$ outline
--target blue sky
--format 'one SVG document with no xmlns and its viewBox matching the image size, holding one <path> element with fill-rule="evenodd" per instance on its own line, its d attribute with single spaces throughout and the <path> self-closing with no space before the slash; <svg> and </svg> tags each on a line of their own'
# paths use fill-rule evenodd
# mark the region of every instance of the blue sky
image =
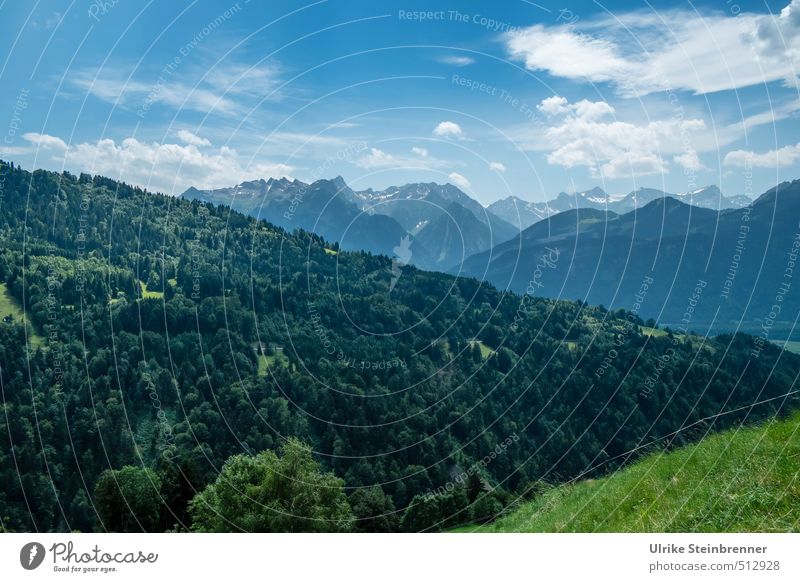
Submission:
<svg viewBox="0 0 800 582">
<path fill-rule="evenodd" d="M 100 173 L 176 195 L 191 185 L 202 188 L 233 185 L 245 179 L 286 175 L 304 180 L 341 175 L 355 188 L 381 187 L 415 181 L 452 182 L 486 204 L 510 194 L 540 202 L 562 191 L 585 190 L 598 185 L 616 195 L 644 185 L 678 193 L 717 183 L 728 194 L 757 195 L 778 182 L 800 176 L 797 66 L 800 62 L 800 0 L 644 4 L 575 2 L 557 10 L 521 0 L 502 2 L 354 2 L 343 0 L 312 2 L 131 2 L 127 0 L 0 3 L 1 156 L 27 167 Z"/>
</svg>

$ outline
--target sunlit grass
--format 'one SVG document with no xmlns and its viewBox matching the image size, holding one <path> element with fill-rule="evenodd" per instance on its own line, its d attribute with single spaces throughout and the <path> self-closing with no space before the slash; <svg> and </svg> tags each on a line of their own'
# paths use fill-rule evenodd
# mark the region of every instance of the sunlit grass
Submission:
<svg viewBox="0 0 800 582">
<path fill-rule="evenodd" d="M 646 336 L 658 337 L 662 337 L 668 335 L 666 331 L 660 329 L 644 326 L 642 326 L 641 329 L 642 334 Z"/>
<path fill-rule="evenodd" d="M 6 283 L 0 283 L 0 321 L 10 316 L 18 325 L 27 322 L 24 311 L 14 298 L 9 292 Z M 27 326 L 28 334 L 28 339 L 32 347 L 41 347 L 44 343 L 43 339 L 35 331 L 32 326 L 28 322 Z"/>
<path fill-rule="evenodd" d="M 555 487 L 493 523 L 485 526 L 465 526 L 455 531 L 510 532 L 785 532 L 800 530 L 800 413 L 790 420 L 770 421 L 758 427 L 733 430 L 710 436 L 697 444 L 684 447 L 668 453 L 655 453 L 607 477 Z"/>
<path fill-rule="evenodd" d="M 286 357 L 281 349 L 276 349 L 273 355 L 258 354 L 257 359 L 257 375 L 263 377 L 267 375 L 269 368 L 288 364 L 288 358 Z"/>
<path fill-rule="evenodd" d="M 163 299 L 164 295 L 163 291 L 152 291 L 148 290 L 146 283 L 140 281 L 141 293 L 142 298 L 147 299 Z"/>
<path fill-rule="evenodd" d="M 486 359 L 496 352 L 480 340 L 470 340 L 469 342 L 470 348 L 476 344 L 478 345 L 483 359 Z"/>
</svg>

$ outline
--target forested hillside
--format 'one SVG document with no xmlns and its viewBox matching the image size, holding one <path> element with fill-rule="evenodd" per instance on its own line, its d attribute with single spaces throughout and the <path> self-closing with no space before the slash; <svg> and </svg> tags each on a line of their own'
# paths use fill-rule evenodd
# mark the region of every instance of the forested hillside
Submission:
<svg viewBox="0 0 800 582">
<path fill-rule="evenodd" d="M 485 283 L 396 265 L 388 257 L 345 252 L 306 232 L 291 233 L 221 207 L 154 194 L 103 177 L 23 171 L 3 162 L 0 166 L 0 276 L 7 302 L 18 307 L 0 322 L 0 477 L 5 485 L 0 495 L 1 528 L 10 531 L 78 530 L 161 531 L 168 529 L 290 531 L 429 530 L 489 519 L 536 481 L 555 482 L 612 471 L 643 452 L 689 442 L 707 431 L 766 418 L 797 405 L 795 386 L 800 358 L 767 344 L 754 353 L 754 338 L 743 335 L 706 338 L 655 331 L 633 313 L 499 292 Z"/>
</svg>

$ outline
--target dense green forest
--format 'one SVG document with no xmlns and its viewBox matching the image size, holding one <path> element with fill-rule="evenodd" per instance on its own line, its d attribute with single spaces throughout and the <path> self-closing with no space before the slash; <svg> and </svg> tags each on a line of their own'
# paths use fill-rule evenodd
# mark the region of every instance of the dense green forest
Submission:
<svg viewBox="0 0 800 582">
<path fill-rule="evenodd" d="M 395 266 L 388 257 L 344 251 L 305 231 L 292 233 L 221 207 L 154 194 L 103 177 L 23 170 L 2 162 L 0 166 L 0 278 L 4 302 L 17 307 L 0 322 L 0 479 L 0 523 L 4 531 L 426 531 L 491 520 L 543 485 L 614 471 L 643 453 L 688 443 L 713 430 L 770 417 L 797 406 L 795 389 L 800 358 L 769 344 L 755 350 L 752 336 L 730 335 L 709 338 L 650 328 L 633 313 L 503 292 L 479 281 Z"/>
</svg>

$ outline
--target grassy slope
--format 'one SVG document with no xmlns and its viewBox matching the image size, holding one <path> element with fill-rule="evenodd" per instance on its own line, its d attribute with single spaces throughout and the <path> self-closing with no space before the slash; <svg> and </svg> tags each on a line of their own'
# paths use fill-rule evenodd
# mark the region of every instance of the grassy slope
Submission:
<svg viewBox="0 0 800 582">
<path fill-rule="evenodd" d="M 624 532 L 780 532 L 800 530 L 800 413 L 790 419 L 770 422 L 757 427 L 728 431 L 708 437 L 699 443 L 666 453 L 653 454 L 608 477 L 556 487 L 492 524 L 460 528 L 456 531 L 507 532 L 588 532 L 601 531 Z"/>
<path fill-rule="evenodd" d="M 267 376 L 269 367 L 273 367 L 288 364 L 288 359 L 285 355 L 282 350 L 277 350 L 274 355 L 257 354 L 257 361 L 258 365 L 257 370 L 257 375 L 263 377 Z"/>
<path fill-rule="evenodd" d="M 0 283 L 0 322 L 5 317 L 9 315 L 18 323 L 27 322 L 25 315 L 21 307 L 17 302 L 10 294 L 5 283 Z M 33 347 L 39 347 L 43 345 L 43 339 L 33 330 L 32 326 L 28 325 L 28 340 Z"/>
<path fill-rule="evenodd" d="M 146 299 L 163 299 L 164 295 L 163 291 L 154 291 L 148 290 L 146 283 L 140 281 L 141 292 L 141 296 Z"/>
<path fill-rule="evenodd" d="M 641 331 L 643 335 L 655 337 L 662 337 L 667 335 L 667 332 L 663 330 L 650 327 L 642 326 Z"/>
<path fill-rule="evenodd" d="M 24 320 L 24 314 L 21 308 L 13 298 L 8 291 L 6 284 L 0 282 L 0 318 L 10 315 L 17 321 L 20 322 Z"/>
<path fill-rule="evenodd" d="M 486 359 L 494 353 L 494 350 L 489 347 L 479 340 L 469 340 L 469 345 L 472 347 L 477 343 L 481 352 L 482 359 Z"/>
</svg>

